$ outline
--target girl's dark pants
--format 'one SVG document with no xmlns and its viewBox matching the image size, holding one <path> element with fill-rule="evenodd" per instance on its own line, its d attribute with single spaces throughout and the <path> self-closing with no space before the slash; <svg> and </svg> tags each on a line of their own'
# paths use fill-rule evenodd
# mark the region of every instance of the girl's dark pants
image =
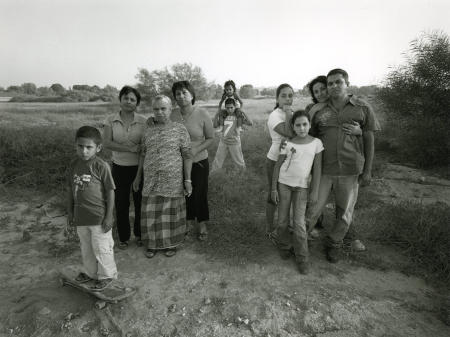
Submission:
<svg viewBox="0 0 450 337">
<path fill-rule="evenodd" d="M 130 191 L 132 191 L 132 184 L 136 176 L 138 166 L 122 166 L 112 163 L 112 175 L 116 186 L 115 195 L 116 221 L 119 238 L 120 242 L 127 242 L 130 238 L 130 222 L 129 217 L 130 195 Z M 141 183 L 138 193 L 133 191 L 134 211 L 135 212 L 133 233 L 135 237 L 140 239 L 141 235 L 140 220 L 141 216 L 142 184 L 142 178 Z"/>
<path fill-rule="evenodd" d="M 191 176 L 193 191 L 191 196 L 186 198 L 186 204 L 187 220 L 193 220 L 197 219 L 197 222 L 201 222 L 209 220 L 209 212 L 207 196 L 208 188 L 209 165 L 208 158 L 197 162 L 193 163 L 192 167 Z"/>
</svg>

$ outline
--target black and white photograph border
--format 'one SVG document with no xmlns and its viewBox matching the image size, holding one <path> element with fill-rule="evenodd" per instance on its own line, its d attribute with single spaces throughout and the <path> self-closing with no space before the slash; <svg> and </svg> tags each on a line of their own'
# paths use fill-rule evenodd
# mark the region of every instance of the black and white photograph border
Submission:
<svg viewBox="0 0 450 337">
<path fill-rule="evenodd" d="M 450 179 L 449 175 L 450 81 L 450 2 L 443 0 L 341 0 L 307 1 L 105 0 L 1 0 L 0 5 L 0 247 L 0 337 L 95 336 L 301 337 L 450 336 Z"/>
</svg>

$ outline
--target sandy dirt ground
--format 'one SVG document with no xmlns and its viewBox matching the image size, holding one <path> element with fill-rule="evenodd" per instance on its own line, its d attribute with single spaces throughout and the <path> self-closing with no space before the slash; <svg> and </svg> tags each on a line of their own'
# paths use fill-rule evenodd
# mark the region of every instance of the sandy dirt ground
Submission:
<svg viewBox="0 0 450 337">
<path fill-rule="evenodd" d="M 0 196 L 0 336 L 156 336 L 219 336 L 247 336 L 270 337 L 307 336 L 326 337 L 389 336 L 450 337 L 450 327 L 443 322 L 440 312 L 441 300 L 444 296 L 420 278 L 406 275 L 392 269 L 382 270 L 367 267 L 347 259 L 332 265 L 325 260 L 320 242 L 313 242 L 310 249 L 312 266 L 309 275 L 299 275 L 293 260 L 282 260 L 268 240 L 265 248 L 250 259 L 229 259 L 219 251 L 211 256 L 198 246 L 207 245 L 214 249 L 214 238 L 202 243 L 189 236 L 175 257 L 168 258 L 160 254 L 149 260 L 144 255 L 144 250 L 132 243 L 127 250 L 116 250 L 116 256 L 121 282 L 138 289 L 133 297 L 102 309 L 95 308 L 95 298 L 70 287 L 60 285 L 58 270 L 68 264 L 77 264 L 80 260 L 79 246 L 64 235 L 65 221 L 62 196 L 29 196 L 26 191 L 15 192 L 12 196 L 10 190 Z M 397 165 L 387 165 L 382 179 L 375 180 L 371 189 L 379 198 L 387 200 L 407 198 L 430 202 L 438 200 L 450 202 L 450 181 L 424 176 L 420 171 Z M 402 261 L 402 257 L 394 249 L 367 242 L 370 252 L 385 261 Z M 263 213 L 257 215 L 264 225 Z"/>
</svg>

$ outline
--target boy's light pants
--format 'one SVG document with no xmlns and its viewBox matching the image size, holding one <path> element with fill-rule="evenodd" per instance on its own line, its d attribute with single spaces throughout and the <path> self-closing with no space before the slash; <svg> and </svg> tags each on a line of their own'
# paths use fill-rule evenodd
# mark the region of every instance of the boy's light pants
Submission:
<svg viewBox="0 0 450 337">
<path fill-rule="evenodd" d="M 240 168 L 245 169 L 245 164 L 242 151 L 240 144 L 230 145 L 225 144 L 222 140 L 220 140 L 214 160 L 211 168 L 211 172 L 216 170 L 222 168 L 223 164 L 229 150 L 232 159 Z"/>
<path fill-rule="evenodd" d="M 320 181 L 318 201 L 317 203 L 311 211 L 310 216 L 307 220 L 308 226 L 308 230 L 312 229 L 323 210 L 327 202 L 331 190 L 333 190 L 336 205 L 337 215 L 334 223 L 327 232 L 326 245 L 329 246 L 339 247 L 348 230 L 353 218 L 354 208 L 357 200 L 359 184 L 357 175 L 353 176 L 338 176 L 322 175 Z"/>
<path fill-rule="evenodd" d="M 117 278 L 117 270 L 114 258 L 114 253 L 113 249 L 114 243 L 112 236 L 112 230 L 111 230 L 104 234 L 102 227 L 98 225 L 99 226 L 77 226 L 77 231 L 80 241 L 82 260 L 85 272 L 91 278 L 96 279 Z"/>
</svg>

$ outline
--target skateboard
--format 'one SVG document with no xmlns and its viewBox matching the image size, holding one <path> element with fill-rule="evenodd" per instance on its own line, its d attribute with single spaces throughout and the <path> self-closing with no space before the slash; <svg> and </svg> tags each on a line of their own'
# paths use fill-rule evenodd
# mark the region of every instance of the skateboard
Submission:
<svg viewBox="0 0 450 337">
<path fill-rule="evenodd" d="M 95 280 L 90 281 L 83 283 L 77 282 L 75 279 L 80 272 L 80 268 L 76 266 L 67 266 L 60 270 L 60 281 L 62 286 L 67 285 L 87 293 L 94 296 L 98 299 L 95 304 L 96 309 L 103 309 L 107 303 L 116 303 L 129 297 L 133 295 L 137 291 L 133 288 L 124 286 L 119 284 L 118 280 L 114 280 L 108 287 L 101 291 L 94 291 L 90 288 L 95 284 Z"/>
</svg>

